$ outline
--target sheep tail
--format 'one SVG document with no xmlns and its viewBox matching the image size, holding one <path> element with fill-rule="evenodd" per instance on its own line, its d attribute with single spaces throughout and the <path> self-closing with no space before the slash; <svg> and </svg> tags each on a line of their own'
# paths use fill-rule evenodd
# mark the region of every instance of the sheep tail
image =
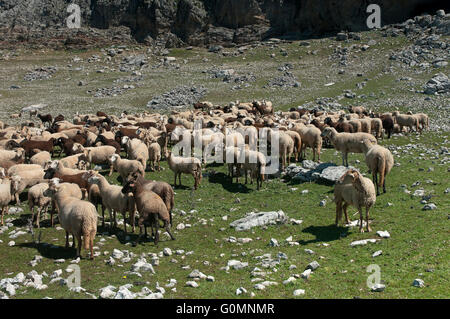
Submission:
<svg viewBox="0 0 450 319">
<path fill-rule="evenodd" d="M 381 156 L 377 156 L 377 162 L 378 160 L 377 166 L 380 176 L 379 185 L 377 186 L 382 186 L 384 182 L 384 178 L 385 174 L 386 164 L 384 158 Z"/>
<path fill-rule="evenodd" d="M 89 250 L 90 236 L 90 231 L 88 228 L 88 226 L 85 219 L 83 217 L 83 219 L 81 222 L 81 231 L 83 235 L 84 242 L 83 242 L 85 250 Z"/>
</svg>

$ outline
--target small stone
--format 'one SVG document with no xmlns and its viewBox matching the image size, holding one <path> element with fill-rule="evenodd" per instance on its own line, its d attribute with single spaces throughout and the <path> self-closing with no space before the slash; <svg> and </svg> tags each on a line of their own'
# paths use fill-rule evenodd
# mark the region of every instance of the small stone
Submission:
<svg viewBox="0 0 450 319">
<path fill-rule="evenodd" d="M 377 250 L 379 251 L 374 252 L 372 255 L 373 258 L 381 255 L 382 254 L 382 250 Z"/>
<path fill-rule="evenodd" d="M 187 283 L 186 281 L 186 286 L 196 288 L 199 286 L 198 283 L 197 283 L 194 281 L 188 281 Z"/>
<path fill-rule="evenodd" d="M 423 280 L 421 279 L 415 279 L 412 284 L 415 287 L 421 288 L 425 287 L 425 284 Z"/>
<path fill-rule="evenodd" d="M 314 261 L 309 264 L 308 265 L 306 268 L 307 269 L 312 269 L 310 270 L 314 271 L 321 266 L 319 264 L 317 261 Z"/>
<path fill-rule="evenodd" d="M 279 244 L 277 240 L 273 238 L 272 237 L 269 244 L 271 247 L 275 247 L 279 246 Z"/>
<path fill-rule="evenodd" d="M 389 232 L 385 231 L 377 231 L 376 234 L 381 237 L 384 238 L 390 238 L 390 236 Z"/>
<path fill-rule="evenodd" d="M 310 269 L 306 269 L 301 275 L 302 278 L 307 279 L 309 278 L 312 272 L 312 270 Z"/>
<path fill-rule="evenodd" d="M 293 295 L 296 296 L 304 295 L 305 294 L 305 290 L 301 289 L 296 289 L 298 290 L 294 290 Z"/>
<path fill-rule="evenodd" d="M 371 289 L 372 291 L 377 292 L 381 292 L 385 290 L 385 285 L 383 284 L 376 284 L 372 286 Z"/>
<path fill-rule="evenodd" d="M 172 254 L 172 252 L 170 248 L 164 248 L 163 251 L 164 256 L 171 256 Z"/>
</svg>

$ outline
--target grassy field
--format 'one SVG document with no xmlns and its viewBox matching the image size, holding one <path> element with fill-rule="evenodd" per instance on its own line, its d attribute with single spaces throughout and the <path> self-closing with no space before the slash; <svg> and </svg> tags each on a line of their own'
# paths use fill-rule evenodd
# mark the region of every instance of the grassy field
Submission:
<svg viewBox="0 0 450 319">
<path fill-rule="evenodd" d="M 449 156 L 440 149 L 449 147 L 450 132 L 446 131 L 428 131 L 421 135 L 413 134 L 381 140 L 380 144 L 396 152 L 394 157 L 397 164 L 387 178 L 387 193 L 379 196 L 371 212 L 372 232 L 360 234 L 357 227 L 334 227 L 335 207 L 333 200 L 333 187 L 314 183 L 292 184 L 279 179 L 269 179 L 258 192 L 256 186 L 232 183 L 226 176 L 226 166 L 207 165 L 199 190 L 192 191 L 193 177 L 183 175 L 183 187 L 175 187 L 174 242 L 163 234 L 157 247 L 150 240 L 133 248 L 139 230 L 125 239 L 122 226 L 111 233 L 99 226 L 95 245 L 102 254 L 93 261 L 85 260 L 80 261 L 83 288 L 98 297 L 100 288 L 110 285 L 119 286 L 131 283 L 135 293 L 145 286 L 154 291 L 157 283 L 163 287 L 172 278 L 177 280 L 176 291 L 166 288 L 165 298 L 248 298 L 253 291 L 256 298 L 293 298 L 293 290 L 304 289 L 303 298 L 449 298 L 450 253 L 449 236 L 450 200 L 445 191 L 449 186 Z M 345 67 L 345 74 L 338 74 L 339 65 L 329 57 L 338 45 L 349 47 L 355 43 L 339 43 L 331 39 L 311 40 L 310 47 L 300 46 L 298 42 L 280 44 L 276 47 L 264 46 L 247 50 L 244 54 L 233 57 L 225 57 L 195 48 L 190 51 L 179 49 L 171 50 L 170 55 L 176 57 L 179 69 L 146 67 L 140 70 L 145 78 L 136 88 L 116 97 L 96 98 L 86 90 L 115 86 L 114 80 L 130 74 L 117 71 L 121 57 L 115 57 L 109 63 L 100 50 L 73 52 L 31 52 L 24 49 L 3 53 L 0 62 L 0 119 L 7 123 L 16 123 L 8 115 L 32 104 L 46 103 L 51 114 L 60 113 L 72 117 L 76 111 L 85 112 L 100 110 L 116 113 L 126 109 L 134 112 L 143 111 L 148 100 L 181 84 L 204 85 L 209 90 L 205 100 L 223 104 L 237 99 L 242 101 L 264 98 L 272 100 L 277 110 L 314 102 L 319 97 L 333 97 L 343 106 L 359 104 L 382 111 L 398 108 L 404 111 L 422 109 L 430 115 L 432 122 L 448 118 L 448 108 L 442 115 L 432 110 L 435 106 L 448 104 L 448 97 L 433 96 L 431 101 L 425 101 L 423 94 L 415 92 L 438 70 L 405 69 L 388 59 L 388 53 L 401 48 L 410 43 L 403 37 L 385 39 L 375 32 L 362 33 L 362 44 L 373 38 L 378 42 L 366 52 L 355 51 L 349 54 L 350 64 Z M 64 248 L 64 231 L 49 227 L 48 219 L 42 223 L 41 244 L 32 244 L 30 233 L 17 237 L 15 246 L 9 247 L 9 231 L 25 230 L 30 213 L 23 193 L 23 214 L 5 216 L 5 220 L 14 225 L 0 235 L 0 279 L 35 270 L 49 274 L 58 269 L 66 269 L 75 255 L 75 250 Z M 290 223 L 238 232 L 228 225 L 250 212 L 282 210 L 291 218 L 304 220 L 299 226 Z M 201 72 L 214 66 L 236 69 L 241 75 L 252 71 L 258 78 L 249 87 L 234 91 L 231 86 Z M 142 278 L 125 274 L 141 254 L 160 253 L 166 246 L 174 250 L 184 250 L 185 254 L 162 257 L 154 275 L 142 272 Z M 276 268 L 262 269 L 266 274 L 263 279 L 279 283 L 262 291 L 254 290 L 251 272 L 260 263 L 256 257 L 269 253 L 276 259 L 279 251 L 287 255 Z M 31 288 L 18 288 L 15 298 L 91 298 L 87 294 L 70 292 L 67 287 L 53 284 L 41 292 Z M 278 67 L 287 61 L 295 66 L 293 72 L 301 83 L 301 88 L 279 89 L 262 89 L 268 80 L 279 75 Z M 36 66 L 58 65 L 58 72 L 49 80 L 27 82 L 23 80 L 24 74 Z M 382 282 L 387 286 L 384 292 L 371 292 L 366 283 L 369 274 L 365 269 L 372 264 L 380 265 Z M 114 248 L 132 252 L 137 255 L 129 262 L 110 266 L 105 263 Z M 199 281 L 199 288 L 186 287 L 187 277 L 194 268 L 215 277 L 215 282 Z M 308 280 L 300 279 L 286 285 L 281 283 L 294 274 L 301 274 L 307 265 L 315 260 L 321 265 Z M 429 202 L 437 205 L 437 210 L 423 211 L 420 197 L 411 196 L 421 186 L 432 196 Z M 145 177 L 173 183 L 173 175 L 164 160 L 162 172 L 147 172 Z M 341 156 L 332 149 L 324 149 L 321 161 L 341 164 Z M 250 263 L 242 270 L 221 270 L 231 258 Z M 350 154 L 350 164 L 368 173 L 362 154 Z M 360 95 L 366 94 L 367 98 L 346 99 L 339 97 L 346 88 Z M 381 240 L 363 246 L 351 247 L 350 242 L 374 237 Z M 231 236 L 238 238 L 250 237 L 253 241 L 244 244 L 226 241 Z M 36 255 L 43 255 L 43 261 L 34 268 L 27 264 Z M 126 50 L 126 55 L 144 53 L 146 48 L 139 47 Z M 87 59 L 95 53 L 101 56 L 101 63 L 88 63 Z M 375 233 L 380 230 L 387 230 L 392 238 L 380 239 Z M 425 288 L 412 287 L 415 278 L 424 279 Z M 236 288 L 243 286 L 249 293 L 236 296 Z M 396 79 L 407 75 L 413 79 L 406 84 Z M 361 90 L 355 85 L 366 78 L 368 83 Z M 191 224 L 189 228 L 175 230 L 178 223 Z M 279 247 L 268 246 L 271 238 L 278 239 Z M 159 58 L 151 55 L 149 65 L 156 65 Z M 357 219 L 356 210 L 350 207 L 350 219 Z M 281 47 L 290 52 L 286 58 L 279 54 Z M 70 61 L 76 55 L 84 60 L 77 64 Z M 116 173 L 107 180 L 120 184 Z M 55 264 L 54 259 L 66 258 L 65 264 Z M 286 240 L 290 235 L 298 245 L 290 245 Z M 382 254 L 374 259 L 371 254 L 382 249 Z M 22 86 L 16 90 L 8 89 L 12 84 Z M 80 80 L 87 81 L 85 86 L 76 85 Z M 319 201 L 326 199 L 325 207 L 319 206 Z M 83 67 L 83 71 L 74 71 L 75 66 Z M 327 88 L 323 85 L 331 82 L 337 83 Z M 105 69 L 106 73 L 96 73 L 97 69 Z M 449 74 L 447 67 L 438 71 Z M 315 254 L 306 253 L 305 249 L 312 249 Z M 58 246 L 50 249 L 46 243 Z M 275 58 L 268 57 L 272 53 L 277 53 Z M 406 194 L 403 185 L 412 193 Z M 289 270 L 292 264 L 298 268 Z"/>
</svg>

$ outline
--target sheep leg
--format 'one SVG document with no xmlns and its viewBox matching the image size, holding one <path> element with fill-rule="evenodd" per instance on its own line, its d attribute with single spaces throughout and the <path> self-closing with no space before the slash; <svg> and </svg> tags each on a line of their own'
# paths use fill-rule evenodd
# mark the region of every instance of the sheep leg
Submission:
<svg viewBox="0 0 450 319">
<path fill-rule="evenodd" d="M 155 226 L 155 240 L 154 238 L 155 245 L 158 245 L 159 239 L 159 222 L 157 218 L 155 218 L 156 222 L 154 222 Z"/>
<path fill-rule="evenodd" d="M 121 215 L 123 215 L 124 225 L 124 229 L 125 235 L 127 235 L 127 231 L 126 226 L 127 222 L 126 221 L 126 212 Z"/>
<path fill-rule="evenodd" d="M 34 220 L 35 210 L 35 206 L 33 205 L 34 206 L 30 209 L 32 214 L 31 218 L 32 224 Z"/>
<path fill-rule="evenodd" d="M 39 229 L 40 227 L 40 216 L 43 208 L 38 208 L 37 211 L 36 225 Z"/>
<path fill-rule="evenodd" d="M 144 220 L 141 216 L 138 221 L 138 225 L 140 229 L 139 235 L 136 242 L 136 245 L 139 244 L 140 240 L 142 236 L 144 226 L 143 222 Z M 145 230 L 146 232 L 146 228 L 145 226 Z"/>
<path fill-rule="evenodd" d="M 114 228 L 115 228 L 119 227 L 117 225 L 117 221 L 116 210 L 113 210 L 114 220 Z M 125 219 L 124 222 L 125 224 Z"/>
<path fill-rule="evenodd" d="M 384 179 L 383 184 L 383 193 L 386 193 L 386 189 L 385 185 L 386 179 Z"/>
<path fill-rule="evenodd" d="M 168 221 L 164 221 L 164 226 L 166 230 L 170 236 L 172 240 L 175 240 L 175 238 L 170 231 L 170 225 Z"/>
<path fill-rule="evenodd" d="M 345 166 L 345 153 L 342 153 L 342 165 Z"/>
<path fill-rule="evenodd" d="M 367 232 L 371 232 L 371 228 L 369 224 L 369 208 L 370 207 L 366 206 L 366 228 Z"/>
<path fill-rule="evenodd" d="M 77 236 L 78 246 L 77 253 L 76 257 L 80 257 L 81 259 L 81 254 L 82 242 L 82 238 L 81 234 L 82 233 L 78 234 L 77 234 L 76 238 Z M 74 239 L 74 243 L 75 243 L 75 237 L 73 234 Z M 76 245 L 72 246 L 74 247 Z"/>
<path fill-rule="evenodd" d="M 377 176 L 377 174 L 375 170 L 372 173 L 372 177 L 374 178 L 372 178 L 374 185 L 375 183 L 377 194 L 377 196 L 381 195 L 379 193 L 378 185 Z"/>
<path fill-rule="evenodd" d="M 346 202 L 343 207 L 344 214 L 345 216 L 345 220 L 346 224 L 350 224 L 351 222 L 348 217 L 348 215 L 347 211 L 348 205 Z"/>
<path fill-rule="evenodd" d="M 363 225 L 363 218 L 362 211 L 361 207 L 358 207 L 359 219 L 360 224 L 359 227 L 359 232 L 362 233 L 364 232 Z"/>
<path fill-rule="evenodd" d="M 108 176 L 111 176 L 114 170 L 114 169 L 113 165 L 110 165 L 110 171 Z"/>
<path fill-rule="evenodd" d="M 335 226 L 337 227 L 341 216 L 342 214 L 342 204 L 339 200 L 339 202 L 336 202 L 336 211 Z"/>
<path fill-rule="evenodd" d="M 102 227 L 105 227 L 105 209 L 103 205 L 104 204 L 101 204 L 102 208 Z"/>
<path fill-rule="evenodd" d="M 65 247 L 66 249 L 69 248 L 69 234 L 66 230 L 66 242 Z"/>
<path fill-rule="evenodd" d="M 176 172 L 174 176 L 175 178 L 174 183 L 174 187 L 178 186 L 177 185 L 176 181 L 177 179 L 177 174 Z"/>
<path fill-rule="evenodd" d="M 1 223 L 2 227 L 4 224 L 4 220 L 3 219 L 5 207 L 2 207 L 1 216 Z"/>
</svg>

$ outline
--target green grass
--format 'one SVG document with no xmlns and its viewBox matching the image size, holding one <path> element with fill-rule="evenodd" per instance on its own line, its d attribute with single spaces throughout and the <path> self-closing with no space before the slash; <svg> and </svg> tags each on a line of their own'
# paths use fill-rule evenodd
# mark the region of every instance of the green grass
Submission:
<svg viewBox="0 0 450 319">
<path fill-rule="evenodd" d="M 444 191 L 448 186 L 446 165 L 441 165 L 430 159 L 422 160 L 418 166 L 415 159 L 422 149 L 413 154 L 394 158 L 401 166 L 395 167 L 387 179 L 388 192 L 378 197 L 371 213 L 373 232 L 360 234 L 357 228 L 334 227 L 333 187 L 312 183 L 296 184 L 284 183 L 278 179 L 268 180 L 259 192 L 254 185 L 231 184 L 227 177 L 225 167 L 208 166 L 205 171 L 216 173 L 204 178 L 198 190 L 192 191 L 193 179 L 183 175 L 183 187 L 176 187 L 174 224 L 189 223 L 193 226 L 180 231 L 174 230 L 175 242 L 164 236 L 157 247 L 150 240 L 135 247 L 124 243 L 122 231 L 116 230 L 117 238 L 101 235 L 104 230 L 100 226 L 95 244 L 102 238 L 108 239 L 99 250 L 112 252 L 114 248 L 131 250 L 136 255 L 161 252 L 164 247 L 195 252 L 183 259 L 177 255 L 161 258 L 155 275 L 143 274 L 143 278 L 123 277 L 135 259 L 121 267 L 110 267 L 103 262 L 109 257 L 101 255 L 93 261 L 81 260 L 82 287 L 97 295 L 99 288 L 112 284 L 117 286 L 129 283 L 139 284 L 148 281 L 147 287 L 154 289 L 157 281 L 162 286 L 171 278 L 177 279 L 177 292 L 167 291 L 164 298 L 235 298 L 235 289 L 242 286 L 253 292 L 250 272 L 257 264 L 256 256 L 271 252 L 274 258 L 280 251 L 288 255 L 288 261 L 282 260 L 275 273 L 272 269 L 262 269 L 270 273 L 265 279 L 279 282 L 279 286 L 272 286 L 256 293 L 256 298 L 291 298 L 294 289 L 306 289 L 305 298 L 352 298 L 356 296 L 364 298 L 444 298 L 448 296 L 449 255 L 448 234 L 448 212 L 450 201 Z M 45 220 L 42 229 L 42 242 L 54 244 L 61 248 L 49 249 L 31 244 L 30 235 L 19 236 L 14 247 L 7 247 L 8 238 L 7 233 L 0 235 L 2 260 L 0 276 L 5 278 L 8 273 L 27 272 L 33 269 L 27 263 L 37 254 L 44 256 L 44 261 L 35 268 L 39 273 L 45 271 L 50 274 L 57 269 L 65 269 L 74 255 L 74 249 L 64 249 L 64 232 L 49 228 Z M 282 209 L 290 218 L 303 219 L 302 225 L 275 225 L 238 233 L 228 223 L 252 211 L 269 211 Z M 54 298 L 88 297 L 83 294 L 68 293 L 67 288 L 53 284 L 46 290 L 20 289 L 17 298 L 35 298 L 47 296 Z M 433 211 L 423 211 L 418 199 L 404 193 L 399 185 L 406 184 L 409 190 L 415 181 L 421 181 L 427 191 L 433 192 L 432 201 L 439 207 Z M 368 274 L 365 267 L 375 263 L 381 267 L 381 278 L 388 288 L 382 293 L 370 292 L 366 285 Z M 308 281 L 300 279 L 286 286 L 280 283 L 292 274 L 299 273 L 314 259 L 322 266 L 313 273 Z M 197 289 L 184 287 L 192 268 L 215 277 L 215 283 L 202 281 Z M 353 241 L 368 238 L 378 238 L 374 233 L 379 230 L 388 230 L 392 238 L 381 240 L 374 244 L 353 248 L 348 245 Z M 431 133 L 425 133 L 414 143 L 439 149 L 443 139 L 450 137 L 447 133 L 437 137 Z M 146 173 L 147 178 L 173 182 L 173 175 L 164 161 L 162 172 Z M 226 266 L 228 259 L 236 259 L 250 263 L 248 267 L 239 271 L 231 270 L 227 273 L 219 268 Z M 362 154 L 352 154 L 349 163 L 366 172 Z M 252 242 L 245 244 L 230 243 L 223 240 L 229 236 L 253 238 Z M 325 149 L 322 161 L 340 161 L 340 156 L 335 157 L 333 149 Z M 410 142 L 408 137 L 397 137 L 382 144 L 402 145 Z M 411 285 L 415 278 L 423 278 L 427 286 L 421 290 Z M 25 203 L 23 215 L 13 223 L 20 223 L 30 217 Z M 284 239 L 291 235 L 299 246 L 288 246 Z M 268 247 L 270 238 L 277 238 L 281 247 Z M 69 258 L 64 265 L 54 264 L 53 259 Z M 197 212 L 180 217 L 179 210 L 188 212 L 194 208 Z M 378 249 L 384 253 L 375 259 L 370 256 Z M 356 220 L 355 208 L 349 208 L 350 218 Z M 303 251 L 307 248 L 312 249 L 316 254 L 310 255 Z M 324 208 L 317 204 L 323 199 L 328 201 Z M 108 180 L 117 184 L 117 173 Z M 434 172 L 426 172 L 429 165 L 435 168 Z M 288 269 L 291 264 L 298 266 L 294 271 Z M 190 271 L 180 268 L 190 264 Z M 205 226 L 200 223 L 202 219 L 208 220 Z M 137 233 L 131 235 L 132 242 L 137 237 Z M 425 184 L 430 177 L 434 184 Z M 227 222 L 221 219 L 225 215 L 229 216 Z M 394 203 L 393 207 L 387 207 L 387 202 Z M 204 266 L 203 261 L 209 261 L 209 266 Z M 308 194 L 300 193 L 305 189 L 309 190 Z M 173 257 L 179 263 L 171 263 Z M 420 166 L 425 171 L 417 171 Z M 361 164 L 354 163 L 357 158 Z M 240 199 L 239 205 L 234 201 Z"/>
<path fill-rule="evenodd" d="M 142 284 L 154 291 L 157 282 L 163 287 L 171 277 L 177 279 L 176 292 L 166 289 L 165 298 L 248 298 L 249 294 L 236 297 L 235 290 L 241 286 L 256 293 L 255 298 L 291 298 L 294 289 L 306 289 L 303 298 L 447 298 L 450 292 L 448 279 L 450 274 L 449 221 L 450 195 L 443 192 L 448 188 L 448 156 L 441 154 L 438 159 L 428 152 L 448 146 L 449 131 L 412 134 L 379 141 L 381 145 L 396 147 L 414 144 L 419 146 L 405 154 L 401 149 L 394 157 L 398 164 L 387 177 L 387 193 L 380 195 L 370 213 L 373 232 L 360 234 L 357 228 L 334 227 L 335 207 L 333 201 L 333 187 L 314 183 L 292 184 L 277 178 L 266 181 L 259 192 L 254 185 L 232 184 L 226 176 L 226 166 L 208 165 L 204 171 L 205 175 L 198 190 L 192 191 L 193 177 L 183 175 L 183 187 L 175 187 L 174 227 L 182 222 L 193 227 L 178 231 L 174 228 L 175 242 L 163 234 L 157 248 L 150 240 L 134 248 L 131 244 L 138 236 L 137 230 L 126 243 L 120 228 L 114 231 L 115 237 L 102 234 L 108 230 L 99 227 L 95 243 L 103 254 L 93 261 L 81 260 L 82 287 L 97 296 L 100 288 L 110 285 L 136 284 L 132 291 L 140 291 Z M 448 74 L 449 68 L 422 70 L 415 68 L 403 69 L 399 63 L 388 60 L 389 53 L 410 44 L 405 37 L 383 38 L 376 32 L 362 33 L 362 41 L 345 43 L 326 38 L 310 40 L 310 47 L 299 46 L 299 42 L 280 44 L 276 47 L 263 46 L 247 50 L 244 55 L 224 57 L 199 48 L 191 50 L 172 49 L 169 55 L 177 58 L 181 69 L 152 68 L 161 57 L 150 57 L 149 67 L 141 70 L 145 79 L 140 86 L 117 97 L 96 98 L 85 91 L 115 86 L 114 79 L 131 75 L 118 71 L 118 66 L 105 63 L 104 57 L 98 49 L 78 51 L 34 51 L 18 49 L 15 55 L 0 61 L 0 78 L 3 84 L 0 88 L 0 119 L 6 123 L 18 123 L 9 119 L 9 115 L 28 105 L 42 103 L 50 105 L 46 111 L 56 114 L 61 113 L 71 118 L 76 111 L 83 113 L 101 110 L 117 114 L 126 109 L 132 112 L 142 112 L 150 99 L 179 85 L 205 85 L 209 92 L 203 99 L 222 104 L 235 100 L 270 99 L 278 110 L 313 102 L 319 97 L 334 97 L 343 107 L 360 104 L 378 111 L 409 110 L 409 104 L 393 105 L 391 98 L 425 107 L 433 122 L 438 115 L 420 93 L 415 93 L 432 75 L 440 71 Z M 0 235 L 0 256 L 0 278 L 13 277 L 19 272 L 27 273 L 33 269 L 28 263 L 38 253 L 45 258 L 34 269 L 40 273 L 45 270 L 49 275 L 56 269 L 65 269 L 75 255 L 75 250 L 64 248 L 64 232 L 48 227 L 48 219 L 42 223 L 42 242 L 57 245 L 57 249 L 32 244 L 30 233 L 15 239 L 16 246 L 8 247 L 10 229 Z M 190 255 L 162 257 L 154 275 L 142 273 L 142 278 L 124 276 L 138 257 L 121 267 L 105 265 L 103 251 L 112 252 L 113 248 L 129 250 L 137 255 L 160 252 L 166 247 L 195 252 Z M 238 232 L 229 227 L 229 223 L 253 211 L 281 210 L 291 218 L 304 220 L 301 225 L 284 224 Z M 259 262 L 254 258 L 269 252 L 275 259 L 279 251 L 289 256 L 274 269 L 262 269 L 268 273 L 264 279 L 278 282 L 279 286 L 271 286 L 262 291 L 254 291 L 250 273 Z M 232 84 L 225 84 L 201 72 L 214 66 L 235 69 L 239 74 L 254 73 L 258 79 L 250 87 L 235 91 L 231 90 Z M 69 292 L 67 288 L 54 284 L 42 291 L 20 287 L 15 298 L 90 298 L 86 295 Z M 272 78 L 281 75 L 277 68 L 285 62 L 294 64 L 293 72 L 301 83 L 301 87 L 282 90 L 261 88 Z M 336 46 L 362 45 L 372 38 L 378 42 L 364 53 L 352 48 L 344 75 L 337 74 L 338 64 L 328 58 Z M 404 183 L 411 192 L 418 188 L 410 186 L 418 180 L 439 208 L 423 212 L 420 199 L 405 193 L 400 186 Z M 23 80 L 24 74 L 37 66 L 56 65 L 59 71 L 49 80 L 27 82 Z M 378 264 L 381 269 L 381 280 L 387 285 L 384 292 L 374 293 L 366 285 L 369 264 Z M 200 281 L 199 288 L 185 287 L 187 276 L 194 268 L 215 277 L 215 282 Z M 321 265 L 307 281 L 300 278 L 286 286 L 281 283 L 292 275 L 301 273 L 313 259 Z M 22 196 L 24 212 L 19 216 L 4 216 L 23 230 L 30 215 L 25 192 Z M 388 230 L 392 237 L 352 249 L 350 243 L 359 239 L 375 238 L 378 230 Z M 162 172 L 147 172 L 146 177 L 173 183 L 173 175 L 164 160 Z M 227 272 L 220 270 L 231 258 L 250 263 L 247 268 Z M 324 149 L 320 160 L 341 164 L 341 156 L 332 149 Z M 350 164 L 368 172 L 362 154 L 350 154 Z M 252 242 L 245 244 L 231 243 L 223 240 L 231 236 L 253 238 Z M 112 60 L 119 63 L 125 55 L 145 53 L 146 47 L 133 48 Z M 367 99 L 339 99 L 346 88 Z M 421 289 L 411 286 L 414 278 L 422 278 L 427 286 Z M 101 62 L 95 64 L 86 62 L 94 54 L 101 55 Z M 281 247 L 269 247 L 270 238 L 277 238 Z M 67 64 L 84 67 L 83 71 L 70 71 Z M 299 246 L 289 246 L 285 240 L 290 235 Z M 432 96 L 432 100 L 445 105 L 445 97 Z M 406 86 L 398 79 L 405 76 L 413 78 Z M 367 85 L 360 90 L 355 85 L 367 78 Z M 114 69 L 101 74 L 95 72 L 106 66 Z M 349 208 L 350 218 L 356 220 L 355 208 Z M 76 55 L 84 61 L 78 64 L 70 61 Z M 107 179 L 118 185 L 117 173 Z M 61 265 L 53 262 L 61 257 L 68 261 Z M 370 257 L 378 249 L 384 253 L 376 258 Z M 280 48 L 285 48 L 289 54 L 284 58 L 280 53 Z M 9 90 L 12 84 L 20 85 L 23 89 Z M 180 210 L 198 212 L 181 216 Z M 327 203 L 325 207 L 320 207 L 319 202 L 325 198 Z M 311 249 L 316 253 L 310 256 L 303 249 Z M 383 73 L 384 68 L 393 67 L 393 72 Z M 85 86 L 76 85 L 80 80 L 87 81 Z M 323 87 L 328 82 L 336 82 L 333 86 Z M 289 265 L 296 265 L 297 269 L 289 271 Z M 106 239 L 103 246 L 99 245 L 101 237 Z M 190 265 L 189 271 L 181 268 Z M 317 51 L 316 56 L 307 52 Z M 275 52 L 276 58 L 268 57 Z"/>
</svg>

